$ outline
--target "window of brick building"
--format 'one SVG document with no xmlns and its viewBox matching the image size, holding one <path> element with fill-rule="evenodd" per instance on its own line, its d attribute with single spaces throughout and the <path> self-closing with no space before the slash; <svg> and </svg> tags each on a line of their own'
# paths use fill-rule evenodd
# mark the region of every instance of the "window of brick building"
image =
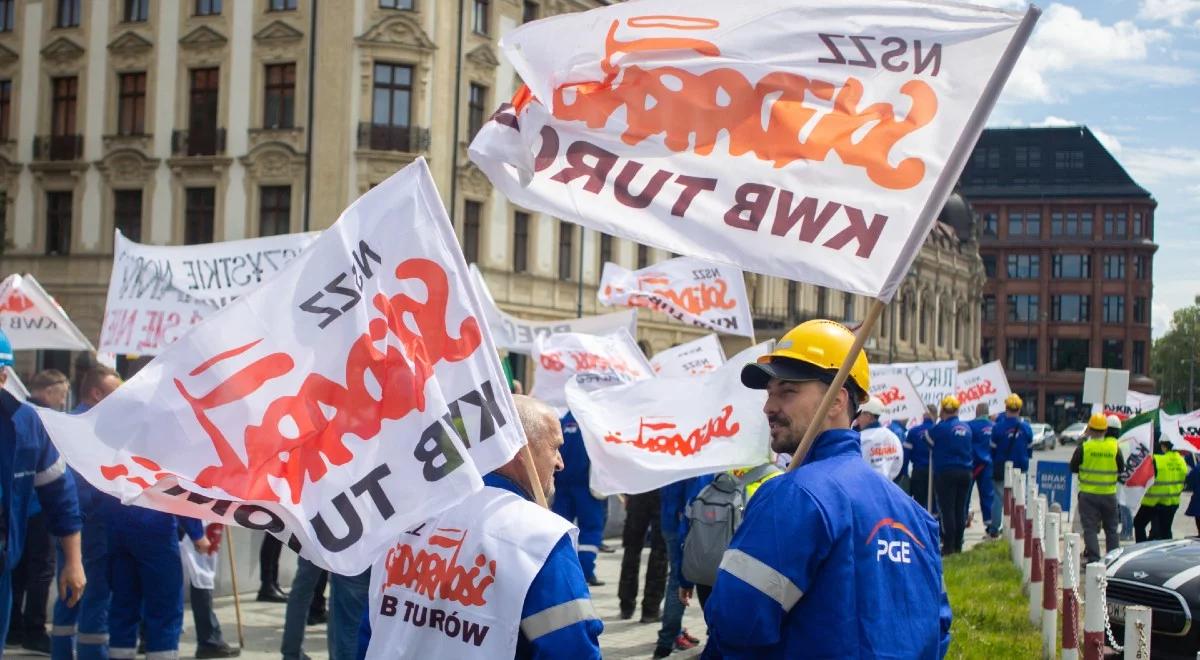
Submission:
<svg viewBox="0 0 1200 660">
<path fill-rule="evenodd" d="M 1102 342 L 1102 367 L 1109 369 L 1124 369 L 1124 341 L 1117 339 L 1104 339 Z"/>
<path fill-rule="evenodd" d="M 1148 256 L 1144 255 L 1134 255 L 1134 277 L 1138 280 L 1146 280 L 1150 279 L 1150 260 Z"/>
<path fill-rule="evenodd" d="M 1051 317 L 1055 322 L 1085 323 L 1089 321 L 1090 313 L 1090 298 L 1086 295 L 1069 294 L 1052 296 L 1052 304 Z"/>
<path fill-rule="evenodd" d="M 1103 298 L 1103 322 L 1110 324 L 1118 324 L 1124 322 L 1124 297 L 1117 295 L 1110 295 Z"/>
<path fill-rule="evenodd" d="M 1009 321 L 1034 322 L 1038 321 L 1039 296 L 1027 294 L 1007 295 L 1007 306 L 1008 312 L 1007 317 Z"/>
<path fill-rule="evenodd" d="M 1018 211 L 1010 211 L 1008 217 L 1008 235 L 1011 237 L 1040 237 L 1041 215 L 1039 211 L 1033 210 Z"/>
<path fill-rule="evenodd" d="M 982 235 L 986 237 L 997 237 L 998 233 L 999 215 L 994 212 L 987 212 L 982 215 Z"/>
<path fill-rule="evenodd" d="M 260 202 L 259 235 L 264 236 L 280 235 L 290 233 L 291 223 L 291 186 L 285 185 L 281 186 L 261 186 L 260 191 Z"/>
<path fill-rule="evenodd" d="M 990 362 L 996 360 L 996 339 L 988 337 L 990 338 L 982 338 L 980 346 L 981 358 L 984 363 Z"/>
<path fill-rule="evenodd" d="M 1118 280 L 1125 278 L 1125 255 L 1121 254 L 1107 254 L 1103 256 L 1104 274 L 1104 278 Z"/>
<path fill-rule="evenodd" d="M 529 235 L 530 214 L 520 211 L 514 211 L 513 243 L 513 272 L 522 273 L 528 271 Z"/>
<path fill-rule="evenodd" d="M 114 190 L 114 227 L 119 230 L 125 238 L 135 242 L 141 242 L 142 226 L 142 190 L 138 189 Z"/>
<path fill-rule="evenodd" d="M 1093 214 L 1089 211 L 1066 210 L 1051 212 L 1051 235 L 1057 237 L 1090 238 L 1093 232 Z"/>
<path fill-rule="evenodd" d="M 1009 279 L 1038 279 L 1040 276 L 1040 255 L 1034 254 L 1007 254 L 1006 274 Z"/>
<path fill-rule="evenodd" d="M 295 63 L 282 63 L 266 65 L 265 70 L 264 101 L 264 113 L 263 128 L 294 128 L 295 84 Z"/>
<path fill-rule="evenodd" d="M 1007 339 L 1006 365 L 1009 370 L 1016 371 L 1037 371 L 1037 340 L 1032 338 L 1022 338 L 1018 339 Z"/>
<path fill-rule="evenodd" d="M 1143 324 L 1149 323 L 1149 305 L 1148 298 L 1144 297 L 1135 297 L 1133 308 L 1133 322 Z"/>
<path fill-rule="evenodd" d="M 997 316 L 997 303 L 995 294 L 986 294 L 982 297 L 981 308 L 981 320 L 991 322 L 995 321 Z"/>
<path fill-rule="evenodd" d="M 1104 213 L 1104 224 L 1103 229 L 1105 238 L 1125 238 L 1127 235 L 1127 216 L 1125 211 L 1112 211 L 1106 210 Z"/>
<path fill-rule="evenodd" d="M 1052 271 L 1054 279 L 1090 279 L 1091 275 L 1090 266 L 1090 255 L 1084 254 L 1055 254 L 1053 258 L 1053 266 Z"/>
<path fill-rule="evenodd" d="M 981 255 L 982 262 L 984 267 L 985 275 L 988 278 L 995 278 L 997 275 L 997 256 L 993 254 L 989 254 L 985 255 Z"/>
<path fill-rule="evenodd" d="M 1089 339 L 1051 339 L 1051 361 L 1050 370 L 1055 371 L 1084 371 L 1089 364 Z"/>
<path fill-rule="evenodd" d="M 1134 374 L 1145 374 L 1147 361 L 1146 354 L 1147 343 L 1144 341 L 1132 341 L 1131 370 Z"/>
</svg>

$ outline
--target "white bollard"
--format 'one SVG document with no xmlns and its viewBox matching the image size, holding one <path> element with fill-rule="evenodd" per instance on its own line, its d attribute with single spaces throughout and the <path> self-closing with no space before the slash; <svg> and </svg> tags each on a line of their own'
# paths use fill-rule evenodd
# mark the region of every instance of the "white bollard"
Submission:
<svg viewBox="0 0 1200 660">
<path fill-rule="evenodd" d="M 1023 584 L 1027 589 L 1031 578 L 1032 568 L 1032 555 L 1033 547 L 1032 543 L 1033 519 L 1035 512 L 1037 500 L 1036 482 L 1032 475 L 1026 475 L 1025 483 L 1024 514 L 1022 569 Z"/>
<path fill-rule="evenodd" d="M 1101 588 L 1101 583 L 1104 578 L 1105 568 L 1104 564 L 1100 562 L 1087 563 L 1084 587 L 1085 591 L 1084 614 L 1084 641 L 1083 656 L 1084 660 L 1102 660 L 1104 656 L 1105 638 L 1105 622 L 1107 617 L 1104 594 Z"/>
<path fill-rule="evenodd" d="M 1010 543 L 1013 554 L 1014 564 L 1019 568 L 1022 564 L 1023 552 L 1025 492 L 1025 475 L 1018 470 L 1014 470 L 1013 496 L 1014 500 L 1010 529 Z"/>
<path fill-rule="evenodd" d="M 1124 647 L 1124 660 L 1150 660 L 1152 610 L 1145 606 L 1131 606 L 1126 607 Z"/>
<path fill-rule="evenodd" d="M 1006 540 L 1011 541 L 1011 521 L 1013 501 L 1012 490 L 1014 482 L 1014 469 L 1011 461 L 1006 461 L 1004 465 L 1004 473 L 1003 490 L 1001 494 L 1002 500 L 1002 517 L 1001 521 L 996 521 L 1002 529 Z"/>
<path fill-rule="evenodd" d="M 1078 648 L 1080 639 L 1078 596 L 1079 592 L 1079 570 L 1081 539 L 1077 533 L 1066 533 L 1064 543 L 1063 560 L 1061 564 L 1062 572 L 1062 589 L 1063 611 L 1062 660 L 1078 660 L 1079 656 Z M 1068 529 L 1067 523 L 1064 519 L 1061 529 Z"/>
<path fill-rule="evenodd" d="M 1041 619 L 1043 660 L 1055 660 L 1057 656 L 1058 639 L 1057 635 L 1059 554 L 1059 543 L 1061 532 L 1061 516 L 1056 512 L 1046 517 L 1044 540 L 1045 553 L 1043 577 L 1043 588 L 1041 596 Z"/>
<path fill-rule="evenodd" d="M 1029 618 L 1031 625 L 1040 626 L 1042 620 L 1043 580 L 1043 535 L 1046 516 L 1046 500 L 1045 496 L 1038 495 L 1035 500 L 1031 529 L 1030 578 L 1028 587 L 1029 607 Z"/>
</svg>

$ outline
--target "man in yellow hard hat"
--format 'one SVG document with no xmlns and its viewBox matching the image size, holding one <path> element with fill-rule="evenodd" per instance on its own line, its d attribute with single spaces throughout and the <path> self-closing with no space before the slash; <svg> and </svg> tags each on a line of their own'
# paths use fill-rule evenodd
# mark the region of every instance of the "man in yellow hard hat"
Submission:
<svg viewBox="0 0 1200 660">
<path fill-rule="evenodd" d="M 802 323 L 784 336 L 773 352 L 744 367 L 740 375 L 744 386 L 767 391 L 764 413 L 769 423 L 773 451 L 792 454 L 811 425 L 819 432 L 797 468 L 763 484 L 746 509 L 744 519 L 723 556 L 713 590 L 705 609 L 710 635 L 704 658 L 873 657 L 884 651 L 892 657 L 940 657 L 949 647 L 950 609 L 942 587 L 937 524 L 927 512 L 862 460 L 859 435 L 849 427 L 858 407 L 868 399 L 869 368 L 865 354 L 857 354 L 844 386 L 823 418 L 815 413 L 852 346 L 855 336 L 842 325 L 825 319 Z"/>
<path fill-rule="evenodd" d="M 1078 504 L 1085 545 L 1085 563 L 1099 561 L 1101 557 L 1098 537 L 1101 526 L 1105 531 L 1106 553 L 1119 548 L 1117 487 L 1124 469 L 1124 463 L 1115 434 L 1109 434 L 1108 418 L 1101 412 L 1096 412 L 1090 417 L 1081 442 L 1070 460 L 1070 470 L 1079 476 L 1079 493 Z"/>
<path fill-rule="evenodd" d="M 1027 473 L 1033 437 L 1031 425 L 1020 416 L 1024 401 L 1015 393 L 1009 395 L 1005 400 L 1005 411 L 996 419 L 991 432 L 991 442 L 993 473 L 997 493 L 1003 493 L 1003 481 L 1006 463 L 1012 463 L 1013 468 Z M 988 529 L 989 535 L 998 536 L 1002 530 L 1003 522 L 1002 507 L 1004 498 L 998 497 L 993 500 L 992 527 Z"/>
</svg>

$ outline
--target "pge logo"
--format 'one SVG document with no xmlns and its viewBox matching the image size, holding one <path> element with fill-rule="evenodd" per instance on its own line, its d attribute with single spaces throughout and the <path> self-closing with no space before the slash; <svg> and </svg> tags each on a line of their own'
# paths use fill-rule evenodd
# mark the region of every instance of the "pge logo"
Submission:
<svg viewBox="0 0 1200 660">
<path fill-rule="evenodd" d="M 914 544 L 921 549 L 926 548 L 905 525 L 890 518 L 883 518 L 875 526 L 867 538 L 866 545 L 871 545 L 874 540 L 876 547 L 876 560 L 882 562 L 885 558 L 893 563 L 902 564 L 912 564 L 912 545 Z M 897 540 L 881 538 L 876 538 L 880 531 L 885 529 L 893 529 L 898 530 L 912 540 Z"/>
</svg>

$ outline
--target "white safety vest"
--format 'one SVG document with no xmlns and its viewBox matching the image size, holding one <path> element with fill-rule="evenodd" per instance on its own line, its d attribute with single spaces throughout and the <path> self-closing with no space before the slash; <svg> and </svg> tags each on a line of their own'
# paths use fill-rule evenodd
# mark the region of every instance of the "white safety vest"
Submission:
<svg viewBox="0 0 1200 660">
<path fill-rule="evenodd" d="M 861 452 L 864 458 L 874 470 L 889 480 L 893 480 L 899 475 L 903 462 L 903 447 L 899 438 L 890 429 L 883 427 L 876 427 L 860 431 Z"/>
<path fill-rule="evenodd" d="M 514 658 L 525 597 L 532 582 L 556 544 L 568 533 L 574 542 L 577 529 L 561 517 L 506 490 L 486 486 L 456 506 L 405 532 L 372 568 L 369 608 L 372 633 L 366 658 Z"/>
</svg>

